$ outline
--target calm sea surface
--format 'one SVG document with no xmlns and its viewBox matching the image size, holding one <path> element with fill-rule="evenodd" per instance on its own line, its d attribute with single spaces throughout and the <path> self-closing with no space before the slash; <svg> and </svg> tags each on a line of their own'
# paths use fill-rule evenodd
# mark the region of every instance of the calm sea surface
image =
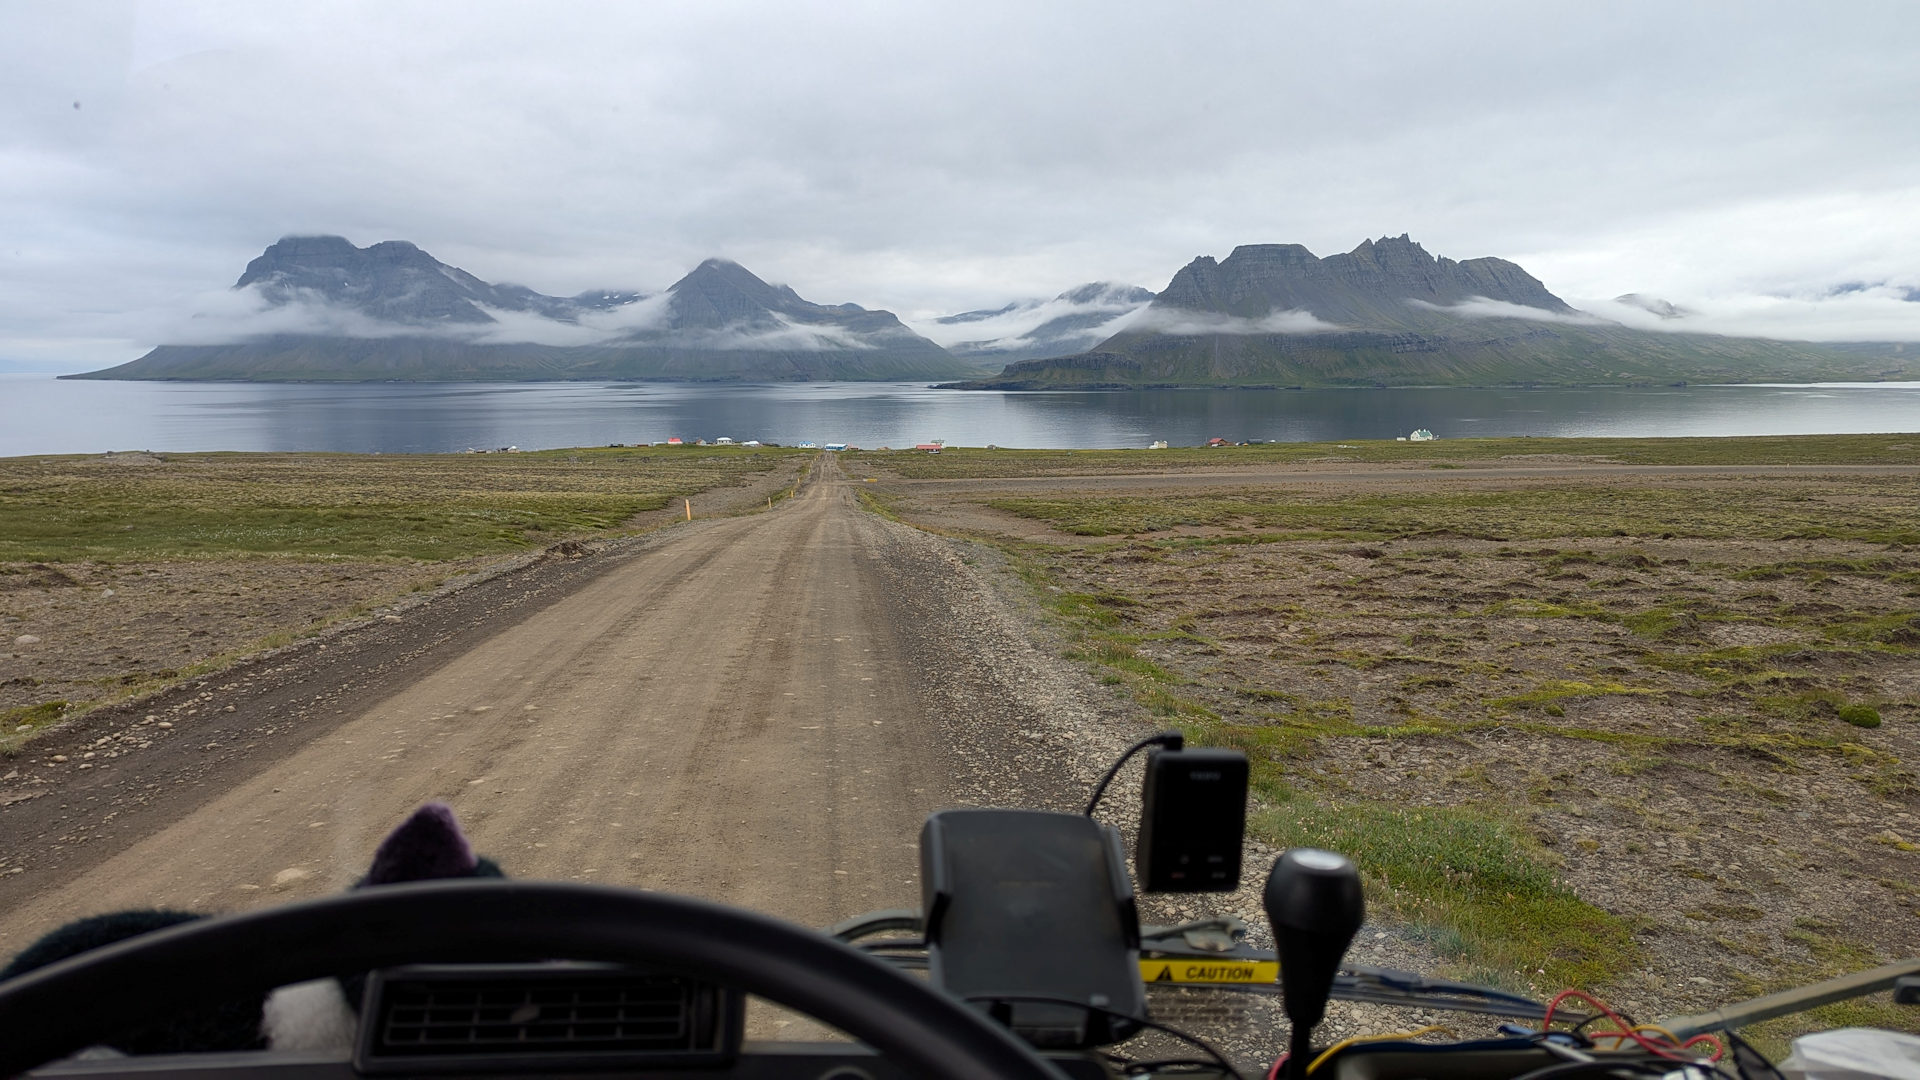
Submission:
<svg viewBox="0 0 1920 1080">
<path fill-rule="evenodd" d="M 1706 436 L 1920 431 L 1920 383 L 1593 389 L 1412 389 L 1311 391 L 969 392 L 932 390 L 918 384 L 839 383 L 756 385 L 592 383 L 448 384 L 306 384 L 79 382 L 16 375 L 0 377 L 0 456 L 128 450 L 435 452 L 513 446 L 529 449 L 718 437 L 899 447 L 940 438 L 955 446 L 1090 448 L 1202 443 L 1211 437 L 1292 441 L 1389 438 L 1424 426 L 1443 438 L 1479 436 Z"/>
</svg>

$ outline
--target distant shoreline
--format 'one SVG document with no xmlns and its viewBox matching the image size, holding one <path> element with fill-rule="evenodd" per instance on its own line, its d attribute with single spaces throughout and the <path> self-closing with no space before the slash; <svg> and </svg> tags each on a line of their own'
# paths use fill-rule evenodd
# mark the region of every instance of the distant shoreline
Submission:
<svg viewBox="0 0 1920 1080">
<path fill-rule="evenodd" d="M 987 391 L 1006 393 L 1098 393 L 1186 391 L 1332 392 L 1379 390 L 1457 390 L 1480 391 L 1533 390 L 1602 390 L 1707 387 L 1835 388 L 1920 387 L 1920 379 L 1832 380 L 1805 382 L 1765 381 L 1662 381 L 1576 382 L 1296 384 L 1243 383 L 1227 384 L 1189 383 L 1145 384 L 1103 383 L 1048 385 L 1010 379 L 1004 385 L 985 380 L 957 382 L 887 379 L 697 379 L 612 376 L 492 379 L 297 379 L 291 378 L 217 379 L 154 377 L 110 377 L 97 372 L 34 372 L 0 371 L 0 379 L 33 378 L 78 382 L 161 383 L 174 385 L 425 386 L 478 386 L 628 384 L 711 387 L 788 387 L 825 385 L 876 386 L 911 384 L 936 390 Z"/>
<path fill-rule="evenodd" d="M 67 380 L 51 374 L 0 375 L 0 456 L 103 452 L 107 450 L 443 453 L 514 446 L 529 449 L 708 441 L 903 447 L 942 441 L 947 445 L 1092 449 L 1237 442 L 1305 443 L 1394 438 L 1427 428 L 1444 440 L 1479 437 L 1811 435 L 1913 430 L 1920 419 L 1920 383 L 1822 383 L 1667 386 L 1381 387 L 1278 390 L 1196 388 L 1141 391 L 1047 390 L 968 394 L 936 389 L 926 382 L 701 383 L 608 379 L 526 382 L 344 383 Z"/>
</svg>

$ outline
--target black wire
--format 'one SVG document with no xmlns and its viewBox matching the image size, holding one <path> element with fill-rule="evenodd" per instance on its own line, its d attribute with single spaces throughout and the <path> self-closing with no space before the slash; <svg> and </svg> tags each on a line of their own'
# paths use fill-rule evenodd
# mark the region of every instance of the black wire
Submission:
<svg viewBox="0 0 1920 1080">
<path fill-rule="evenodd" d="M 1732 1062 L 1737 1073 L 1744 1080 L 1784 1080 L 1782 1073 L 1753 1047 L 1731 1030 L 1720 1032 L 1727 1049 L 1726 1058 Z"/>
<path fill-rule="evenodd" d="M 1099 1013 L 1166 1034 L 1200 1050 L 1215 1062 L 1223 1074 L 1238 1080 L 1247 1080 L 1222 1053 L 1201 1039 L 1171 1026 L 1119 1011 L 1089 1004 L 1069 998 L 1039 995 L 980 994 L 967 996 L 964 1000 L 975 1003 L 990 1003 L 995 1002 L 1053 1004 L 1072 1007 Z"/>
<path fill-rule="evenodd" d="M 1184 747 L 1184 736 L 1181 732 L 1169 730 L 1161 732 L 1141 740 L 1129 747 L 1110 767 L 1097 784 L 1084 812 L 1085 816 L 1091 818 L 1106 790 L 1121 768 L 1133 755 L 1150 746 L 1161 746 L 1175 751 Z"/>
<path fill-rule="evenodd" d="M 1581 1020 L 1568 1030 L 1568 1033 L 1580 1037 L 1583 1045 L 1590 1045 L 1590 1041 L 1583 1034 L 1583 1028 L 1601 1018 L 1604 1014 L 1596 1012 Z"/>
<path fill-rule="evenodd" d="M 1605 1014 L 1597 1011 L 1575 1024 L 1569 1031 L 1575 1034 L 1580 1033 L 1584 1027 L 1602 1018 Z M 1626 1022 L 1630 1029 L 1637 1026 L 1637 1021 L 1629 1014 L 1623 1011 L 1615 1010 L 1616 1015 Z"/>
</svg>

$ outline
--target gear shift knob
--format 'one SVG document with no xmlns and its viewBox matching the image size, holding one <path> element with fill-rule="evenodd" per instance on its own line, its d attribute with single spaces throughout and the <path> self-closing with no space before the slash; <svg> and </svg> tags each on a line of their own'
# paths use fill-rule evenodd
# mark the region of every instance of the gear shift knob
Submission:
<svg viewBox="0 0 1920 1080">
<path fill-rule="evenodd" d="M 1311 848 L 1294 848 L 1283 853 L 1275 862 L 1264 888 L 1263 904 L 1273 931 L 1280 964 L 1284 1006 L 1291 1025 L 1289 1076 L 1304 1077 L 1310 1053 L 1312 1030 L 1324 1017 L 1333 981 L 1345 954 L 1364 919 L 1364 899 L 1357 867 L 1343 855 Z"/>
</svg>

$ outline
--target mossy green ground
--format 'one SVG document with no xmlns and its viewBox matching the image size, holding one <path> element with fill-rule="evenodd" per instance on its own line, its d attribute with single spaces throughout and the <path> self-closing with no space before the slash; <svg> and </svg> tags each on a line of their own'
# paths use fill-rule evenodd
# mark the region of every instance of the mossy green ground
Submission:
<svg viewBox="0 0 1920 1080">
<path fill-rule="evenodd" d="M 487 566 L 491 557 L 544 548 L 561 540 L 611 535 L 670 517 L 679 497 L 732 487 L 780 469 L 783 478 L 812 459 L 810 452 L 743 448 L 597 448 L 548 452 L 480 455 L 126 454 L 0 459 L 0 753 L 95 705 L 148 691 L 316 632 L 322 627 Z"/>
<path fill-rule="evenodd" d="M 797 451 L 731 448 L 611 448 L 483 455 L 189 454 L 3 458 L 0 467 L 0 562 L 109 561 L 254 556 L 443 560 L 508 552 L 618 527 L 636 514 L 665 506 L 668 500 L 764 471 Z"/>
<path fill-rule="evenodd" d="M 1920 435 L 1717 440 L 1483 440 L 1425 444 L 1352 444 L 1340 457 L 1407 465 L 1385 482 L 1350 485 L 1323 469 L 1271 487 L 1227 471 L 1076 491 L 1083 476 L 1151 472 L 1155 459 L 1219 465 L 1325 460 L 1336 448 L 1290 446 L 1160 452 L 966 452 L 869 462 L 902 477 L 975 476 L 986 482 L 945 487 L 880 483 L 872 498 L 909 522 L 921 517 L 999 545 L 1100 678 L 1199 739 L 1248 751 L 1261 806 L 1252 827 L 1269 842 L 1331 845 L 1356 855 L 1378 905 L 1417 929 L 1464 973 L 1543 991 L 1580 983 L 1676 1013 L 1920 951 L 1920 803 L 1913 767 L 1920 743 L 1920 473 L 1803 470 L 1772 475 L 1703 469 L 1648 476 L 1582 470 L 1579 460 L 1698 465 L 1803 464 L 1920 465 Z M 1574 475 L 1493 476 L 1518 453 Z M 995 486 L 993 480 L 1059 474 L 1055 490 Z M 1913 1024 L 1871 1003 L 1828 1012 Z M 1824 1014 L 1761 1031 L 1770 1040 L 1820 1022 Z"/>
<path fill-rule="evenodd" d="M 1027 450 L 948 448 L 939 455 L 865 452 L 848 457 L 874 463 L 904 478 L 1059 476 L 1139 470 L 1169 470 L 1205 466 L 1243 466 L 1324 462 L 1437 465 L 1470 461 L 1494 464 L 1528 464 L 1556 458 L 1632 464 L 1711 466 L 1852 464 L 1857 465 L 1920 465 L 1920 434 L 1657 439 L 1577 438 L 1449 439 L 1420 443 L 1374 440 L 1343 442 L 1269 443 L 1235 448 L 1176 447 L 1163 450 Z"/>
<path fill-rule="evenodd" d="M 1774 486 L 1757 480 L 1739 490 L 1743 498 L 1730 502 L 1726 488 L 1691 490 L 1627 484 L 1606 487 L 1553 485 L 1484 491 L 1404 492 L 1361 495 L 1295 494 L 1279 499 L 1254 493 L 1195 496 L 1120 496 L 1071 498 L 998 498 L 987 506 L 1046 522 L 1062 532 L 1090 536 L 1132 535 L 1192 527 L 1232 531 L 1237 543 L 1270 539 L 1343 539 L 1355 541 L 1431 537 L 1513 541 L 1622 536 L 1677 538 L 1846 539 L 1880 543 L 1920 544 L 1920 512 L 1890 491 L 1883 503 L 1855 501 L 1843 517 L 1826 514 L 1821 492 Z"/>
</svg>

